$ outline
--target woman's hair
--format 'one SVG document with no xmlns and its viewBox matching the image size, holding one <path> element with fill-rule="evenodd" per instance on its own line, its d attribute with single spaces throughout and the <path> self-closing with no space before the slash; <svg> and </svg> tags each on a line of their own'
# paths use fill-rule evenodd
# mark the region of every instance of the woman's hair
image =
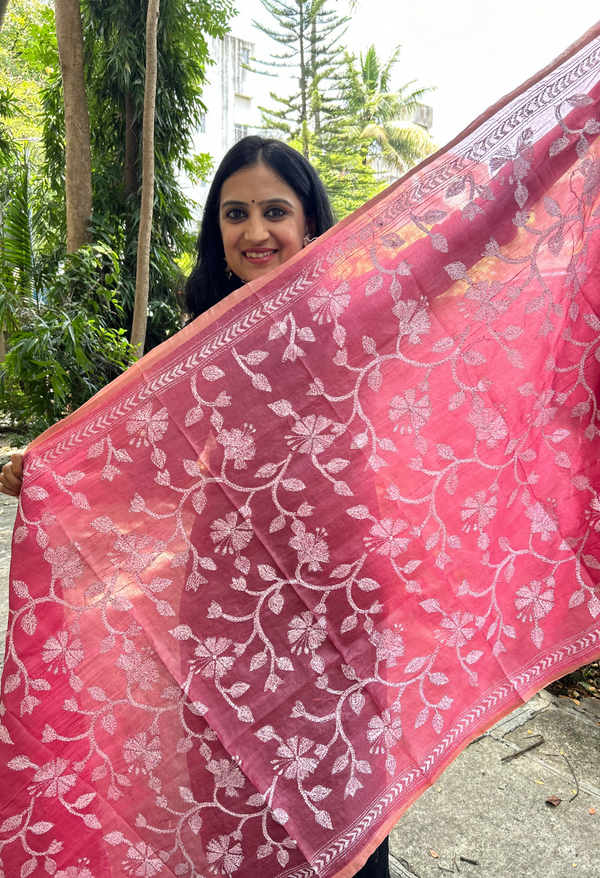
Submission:
<svg viewBox="0 0 600 878">
<path fill-rule="evenodd" d="M 237 172 L 261 163 L 268 167 L 295 192 L 303 207 L 306 218 L 312 221 L 315 236 L 319 236 L 332 226 L 335 221 L 326 191 L 317 173 L 303 155 L 282 141 L 255 136 L 248 136 L 237 142 L 225 155 L 211 184 L 204 210 L 200 234 L 196 243 L 197 255 L 196 264 L 185 286 L 184 295 L 186 310 L 194 319 L 244 283 L 235 274 L 229 279 L 225 273 L 226 264 L 219 221 L 220 194 L 223 184 L 229 177 Z"/>
</svg>

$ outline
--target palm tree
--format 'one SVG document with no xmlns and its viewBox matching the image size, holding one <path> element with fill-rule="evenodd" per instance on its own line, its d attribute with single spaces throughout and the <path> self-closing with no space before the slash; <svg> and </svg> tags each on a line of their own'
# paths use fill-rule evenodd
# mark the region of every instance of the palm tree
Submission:
<svg viewBox="0 0 600 878">
<path fill-rule="evenodd" d="M 414 80 L 404 85 L 397 91 L 390 91 L 391 72 L 399 57 L 400 45 L 396 48 L 387 62 L 382 62 L 377 53 L 375 46 L 371 45 L 363 56 L 361 52 L 359 59 L 347 55 L 345 59 L 345 79 L 342 85 L 342 94 L 349 119 L 352 136 L 369 141 L 368 162 L 378 155 L 383 157 L 384 163 L 389 169 L 401 174 L 435 151 L 437 147 L 428 133 L 420 126 L 411 120 L 424 95 L 433 90 L 427 87 L 413 90 Z"/>
</svg>

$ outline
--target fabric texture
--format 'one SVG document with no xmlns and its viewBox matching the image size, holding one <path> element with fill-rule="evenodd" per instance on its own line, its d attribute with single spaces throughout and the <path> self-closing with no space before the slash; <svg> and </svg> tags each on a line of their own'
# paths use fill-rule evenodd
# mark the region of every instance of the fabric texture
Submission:
<svg viewBox="0 0 600 878">
<path fill-rule="evenodd" d="M 242 289 L 152 353 L 76 413 L 38 439 L 25 458 L 25 478 L 15 531 L 0 737 L 0 853 L 5 877 L 52 874 L 57 878 L 188 876 L 351 876 L 362 866 L 401 814 L 467 743 L 547 682 L 600 654 L 600 476 L 599 469 L 600 29 L 472 127 L 464 137 L 315 242 L 275 274 Z"/>
</svg>

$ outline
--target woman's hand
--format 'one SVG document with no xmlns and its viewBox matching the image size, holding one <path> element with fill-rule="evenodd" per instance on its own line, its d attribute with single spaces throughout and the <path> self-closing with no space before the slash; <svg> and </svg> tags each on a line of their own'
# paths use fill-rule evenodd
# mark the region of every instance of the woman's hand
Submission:
<svg viewBox="0 0 600 878">
<path fill-rule="evenodd" d="M 23 472 L 22 463 L 23 455 L 20 453 L 15 453 L 11 455 L 11 461 L 3 466 L 0 476 L 0 492 L 9 496 L 18 497 L 21 489 Z"/>
</svg>

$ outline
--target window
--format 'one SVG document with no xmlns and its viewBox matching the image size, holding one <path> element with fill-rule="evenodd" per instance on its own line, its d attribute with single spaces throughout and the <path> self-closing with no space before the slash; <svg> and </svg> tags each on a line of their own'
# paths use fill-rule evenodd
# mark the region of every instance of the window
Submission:
<svg viewBox="0 0 600 878">
<path fill-rule="evenodd" d="M 247 136 L 249 132 L 249 125 L 235 123 L 234 127 L 235 133 L 235 140 L 236 142 Z"/>
<path fill-rule="evenodd" d="M 248 65 L 250 60 L 250 52 L 248 48 L 242 48 L 241 51 L 241 61 L 242 65 Z"/>
<path fill-rule="evenodd" d="M 206 133 L 206 113 L 204 112 L 200 114 L 198 132 L 204 134 Z"/>
</svg>

